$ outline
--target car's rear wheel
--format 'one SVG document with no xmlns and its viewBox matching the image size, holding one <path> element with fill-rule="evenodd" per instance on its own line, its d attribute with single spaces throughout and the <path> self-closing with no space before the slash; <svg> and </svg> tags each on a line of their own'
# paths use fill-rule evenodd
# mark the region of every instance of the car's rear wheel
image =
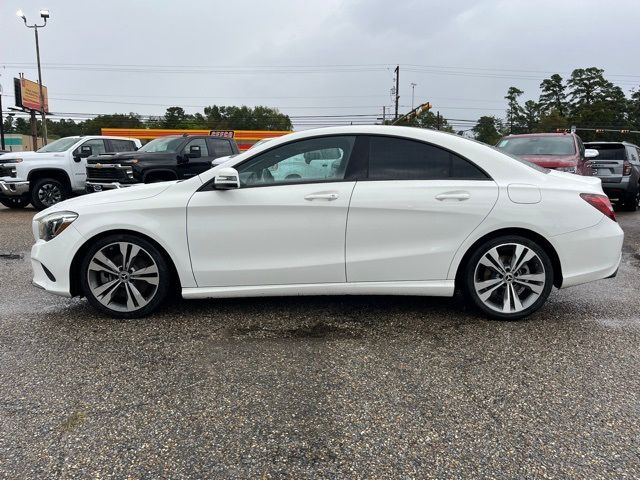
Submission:
<svg viewBox="0 0 640 480">
<path fill-rule="evenodd" d="M 119 234 L 106 237 L 95 243 L 87 252 L 83 260 L 80 270 L 82 290 L 89 302 L 100 311 L 116 318 L 139 318 L 150 314 L 159 307 L 168 294 L 171 283 L 171 272 L 163 255 L 155 246 L 145 239 L 130 234 Z"/>
<path fill-rule="evenodd" d="M 553 283 L 553 267 L 548 254 L 540 245 L 526 238 L 518 236 L 504 236 L 487 241 L 473 252 L 466 265 L 463 287 L 467 296 L 476 307 L 492 318 L 504 320 L 514 320 L 527 316 L 540 308 L 549 296 Z"/>
<path fill-rule="evenodd" d="M 67 190 L 61 182 L 52 178 L 42 178 L 35 181 L 31 191 L 31 204 L 38 210 L 42 210 L 47 208 L 66 199 L 68 196 Z"/>
<path fill-rule="evenodd" d="M 17 209 L 26 207 L 30 202 L 29 196 L 17 196 L 15 197 L 10 197 L 0 198 L 0 204 L 1 204 L 8 208 Z"/>
<path fill-rule="evenodd" d="M 640 207 L 640 185 L 638 191 L 634 192 L 627 195 L 623 204 L 623 209 L 627 211 L 637 211 Z"/>
</svg>

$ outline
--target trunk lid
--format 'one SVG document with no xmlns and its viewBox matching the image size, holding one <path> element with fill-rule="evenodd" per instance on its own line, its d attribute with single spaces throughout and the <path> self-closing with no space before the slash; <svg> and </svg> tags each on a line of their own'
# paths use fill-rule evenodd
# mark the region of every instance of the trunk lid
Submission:
<svg viewBox="0 0 640 480">
<path fill-rule="evenodd" d="M 624 162 L 628 160 L 624 144 L 605 144 L 590 143 L 585 145 L 586 147 L 598 150 L 599 155 L 590 161 L 594 176 L 601 178 L 604 182 L 611 183 L 620 183 L 622 179 L 623 175 Z"/>
</svg>

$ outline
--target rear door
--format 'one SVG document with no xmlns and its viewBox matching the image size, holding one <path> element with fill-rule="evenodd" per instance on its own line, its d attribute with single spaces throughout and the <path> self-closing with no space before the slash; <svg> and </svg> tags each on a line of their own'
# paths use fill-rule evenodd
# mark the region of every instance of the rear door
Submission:
<svg viewBox="0 0 640 480">
<path fill-rule="evenodd" d="M 369 165 L 368 180 L 356 183 L 350 204 L 346 240 L 347 281 L 352 282 L 375 281 L 413 281 L 446 279 L 453 256 L 466 237 L 482 222 L 494 205 L 498 196 L 498 188 L 494 181 L 475 165 L 453 153 L 436 146 L 408 139 L 371 135 L 368 139 Z"/>
<path fill-rule="evenodd" d="M 589 143 L 588 147 L 599 151 L 599 155 L 591 161 L 591 166 L 593 171 L 593 175 L 601 178 L 603 182 L 610 183 L 620 183 L 622 179 L 624 163 L 628 158 L 626 149 L 624 144 L 618 143 Z"/>
</svg>

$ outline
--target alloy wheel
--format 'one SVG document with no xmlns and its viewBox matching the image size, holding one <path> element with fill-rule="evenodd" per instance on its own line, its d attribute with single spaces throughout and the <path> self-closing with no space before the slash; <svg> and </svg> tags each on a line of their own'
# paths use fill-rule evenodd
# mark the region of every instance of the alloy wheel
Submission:
<svg viewBox="0 0 640 480">
<path fill-rule="evenodd" d="M 110 309 L 120 312 L 132 312 L 140 309 L 147 305 L 153 299 L 157 292 L 160 279 L 159 268 L 150 253 L 140 246 L 133 243 L 123 241 L 109 244 L 97 251 L 89 262 L 87 272 L 88 284 L 92 294 L 101 304 Z"/>
<path fill-rule="evenodd" d="M 37 194 L 40 201 L 45 207 L 51 206 L 59 202 L 63 199 L 63 194 L 62 190 L 59 185 L 50 183 L 44 183 L 38 190 Z"/>
<path fill-rule="evenodd" d="M 546 282 L 546 274 L 543 262 L 536 252 L 527 246 L 516 243 L 505 243 L 494 247 L 487 251 L 479 260 L 474 270 L 474 288 L 479 298 L 485 306 L 497 312 L 511 314 L 520 312 L 528 308 L 540 297 L 544 290 Z"/>
</svg>

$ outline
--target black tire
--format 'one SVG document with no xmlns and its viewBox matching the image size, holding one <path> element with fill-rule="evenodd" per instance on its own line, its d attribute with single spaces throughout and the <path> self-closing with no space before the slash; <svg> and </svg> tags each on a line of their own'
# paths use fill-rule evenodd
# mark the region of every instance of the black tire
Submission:
<svg viewBox="0 0 640 480">
<path fill-rule="evenodd" d="M 56 179 L 50 178 L 43 178 L 36 180 L 30 190 L 31 202 L 35 209 L 42 210 L 47 208 L 68 198 L 69 194 L 65 185 Z"/>
<path fill-rule="evenodd" d="M 627 194 L 623 203 L 622 204 L 623 210 L 628 211 L 637 211 L 640 206 L 640 185 L 637 191 Z"/>
<path fill-rule="evenodd" d="M 8 197 L 0 198 L 0 204 L 1 204 L 8 208 L 15 209 L 20 209 L 26 207 L 30 202 L 29 196 L 24 196 Z"/>
<path fill-rule="evenodd" d="M 79 273 L 82 292 L 92 306 L 101 312 L 113 318 L 125 319 L 140 318 L 150 315 L 158 309 L 171 293 L 173 283 L 172 272 L 164 256 L 155 245 L 141 237 L 130 234 L 115 234 L 103 238 L 92 244 L 82 259 Z M 96 296 L 90 284 L 90 277 L 96 275 L 95 271 L 91 274 L 89 267 L 94 255 L 105 248 L 109 249 L 111 245 L 123 242 L 135 245 L 143 249 L 154 261 L 158 271 L 158 283 L 155 292 L 146 305 L 131 311 L 123 311 L 111 308 L 102 303 Z M 113 288 L 115 293 L 120 287 L 120 292 L 111 297 L 125 296 L 126 284 Z"/>
<path fill-rule="evenodd" d="M 509 235 L 492 239 L 479 246 L 470 256 L 464 268 L 462 288 L 466 298 L 474 307 L 490 318 L 507 321 L 516 320 L 528 316 L 537 310 L 545 303 L 552 289 L 554 275 L 552 263 L 546 251 L 537 243 L 524 237 L 513 235 Z M 483 301 L 476 289 L 476 277 L 482 268 L 479 264 L 485 255 L 495 247 L 507 250 L 512 245 L 519 245 L 531 250 L 538 258 L 533 260 L 541 271 L 543 267 L 544 285 L 533 285 L 541 290 L 534 302 L 531 296 L 532 303 L 522 310 L 504 313 L 488 306 L 488 302 Z M 512 272 L 510 283 L 513 283 L 513 288 L 523 289 L 523 294 L 538 294 L 523 287 L 516 279 L 523 271 Z M 495 295 L 499 297 L 507 286 L 495 289 Z M 497 273 L 492 281 L 502 280 Z M 510 267 L 506 267 L 508 275 Z M 542 276 L 542 271 L 537 274 Z M 522 300 L 518 295 L 518 301 Z M 522 306 L 526 305 L 523 300 Z M 485 291 L 490 291 L 492 287 Z M 478 281 L 483 280 L 479 277 Z"/>
</svg>

